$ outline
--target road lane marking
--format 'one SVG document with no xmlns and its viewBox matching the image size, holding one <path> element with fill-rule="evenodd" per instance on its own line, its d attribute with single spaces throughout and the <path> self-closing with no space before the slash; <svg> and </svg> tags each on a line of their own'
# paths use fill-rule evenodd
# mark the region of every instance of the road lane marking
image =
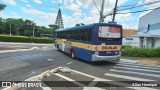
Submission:
<svg viewBox="0 0 160 90">
<path fill-rule="evenodd" d="M 131 80 L 144 81 L 154 81 L 156 80 L 146 79 L 142 78 L 134 77 L 123 75 L 114 74 L 110 73 L 106 73 L 103 75 L 108 76 L 119 78 L 127 79 Z"/>
<path fill-rule="evenodd" d="M 68 81 L 73 81 L 71 82 L 79 86 L 84 87 L 85 87 L 85 85 L 75 81 L 75 80 L 72 79 L 63 75 L 56 73 L 54 75 L 58 76 Z"/>
<path fill-rule="evenodd" d="M 137 65 L 132 66 L 134 65 L 122 64 L 117 64 L 115 65 L 121 66 L 134 67 L 142 68 L 151 69 L 158 69 L 159 71 L 160 68 L 156 68 L 148 67 L 136 66 Z"/>
<path fill-rule="evenodd" d="M 84 87 L 84 89 L 82 90 L 107 90 L 105 89 L 104 89 L 96 87 Z"/>
<path fill-rule="evenodd" d="M 126 62 L 133 63 L 137 63 L 139 61 L 137 60 L 125 59 L 120 59 L 120 62 Z"/>
<path fill-rule="evenodd" d="M 112 80 L 99 78 L 85 73 L 81 72 L 71 69 L 72 72 L 75 72 L 83 75 L 86 76 L 93 78 L 94 78 L 94 81 L 114 81 Z M 138 90 L 158 90 L 156 89 L 155 89 L 147 87 L 125 87 L 128 88 Z M 114 85 L 118 85 L 121 84 L 125 85 L 127 83 L 119 82 L 115 82 L 116 84 Z M 66 80 L 70 81 L 68 80 L 73 81 L 75 80 L 69 78 L 65 76 L 63 77 L 66 78 Z M 85 89 L 85 86 L 83 90 L 85 90 L 88 89 L 86 90 L 90 89 L 86 87 Z M 92 84 L 94 83 L 91 83 L 88 85 Z M 95 90 L 97 90 L 96 87 Z M 64 76 L 60 76 L 62 77 Z M 57 74 L 57 73 L 56 72 L 56 74 Z M 100 89 L 101 89 L 101 88 L 100 87 Z M 93 88 L 93 90 L 94 90 L 94 89 Z"/>
<path fill-rule="evenodd" d="M 110 69 L 110 71 L 117 72 L 125 73 L 134 74 L 140 75 L 153 77 L 160 78 L 160 75 L 151 74 L 138 72 L 134 72 L 122 70 Z"/>
<path fill-rule="evenodd" d="M 66 65 L 72 64 L 72 62 L 68 62 Z"/>
<path fill-rule="evenodd" d="M 141 69 L 134 68 L 124 67 L 112 66 L 115 68 L 125 69 L 132 70 L 142 71 L 153 72 L 158 72 L 159 74 L 160 71 L 153 70 Z"/>
<path fill-rule="evenodd" d="M 93 76 L 85 73 L 81 72 L 71 69 L 72 72 L 75 72 L 82 75 L 92 78 L 96 79 L 98 81 L 112 81 L 114 80 L 105 79 Z"/>
<path fill-rule="evenodd" d="M 154 67 L 158 67 L 159 69 L 160 66 L 153 65 L 145 64 L 132 63 L 124 62 L 120 62 L 117 64 L 125 64 L 134 65 L 145 66 Z"/>
<path fill-rule="evenodd" d="M 47 61 L 54 61 L 54 59 L 47 59 Z"/>
</svg>

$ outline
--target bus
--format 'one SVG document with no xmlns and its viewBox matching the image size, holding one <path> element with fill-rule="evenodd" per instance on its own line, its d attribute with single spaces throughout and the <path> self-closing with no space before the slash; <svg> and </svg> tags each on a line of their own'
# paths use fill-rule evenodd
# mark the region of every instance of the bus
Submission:
<svg viewBox="0 0 160 90">
<path fill-rule="evenodd" d="M 121 25 L 114 23 L 96 23 L 92 24 L 86 25 L 71 27 L 72 28 L 59 29 L 55 31 L 55 36 L 56 38 L 55 43 L 55 47 L 59 50 L 68 53 L 73 59 L 78 58 L 81 60 L 89 61 L 93 62 L 98 61 L 107 61 L 115 63 L 119 62 L 121 56 L 122 40 L 122 25 Z"/>
</svg>

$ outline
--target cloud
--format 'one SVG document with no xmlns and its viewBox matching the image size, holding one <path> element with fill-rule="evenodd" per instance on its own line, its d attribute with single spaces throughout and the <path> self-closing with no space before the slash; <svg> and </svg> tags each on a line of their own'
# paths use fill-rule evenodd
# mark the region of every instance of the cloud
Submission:
<svg viewBox="0 0 160 90">
<path fill-rule="evenodd" d="M 23 7 L 24 8 L 21 8 L 24 13 L 31 15 L 37 16 L 37 18 L 47 19 L 51 19 L 50 18 L 55 16 L 57 14 L 52 13 L 48 13 L 40 11 L 36 9 L 27 9 Z"/>
<path fill-rule="evenodd" d="M 2 0 L 3 2 L 14 6 L 17 4 L 15 0 Z"/>
<path fill-rule="evenodd" d="M 4 17 L 3 18 L 5 17 L 4 13 L 0 12 L 0 17 Z"/>
<path fill-rule="evenodd" d="M 157 8 L 160 6 L 160 2 L 159 4 L 158 2 L 153 4 L 148 5 L 144 6 L 148 9 L 152 9 Z M 140 1 L 139 0 L 138 5 L 143 5 L 144 3 L 148 3 L 158 1 L 160 0 L 145 0 L 144 2 Z M 147 14 L 148 13 L 149 13 L 153 10 L 149 10 L 151 11 L 147 11 L 142 13 L 137 17 L 139 18 Z"/>
<path fill-rule="evenodd" d="M 52 3 L 62 3 L 62 0 L 51 0 Z"/>
<path fill-rule="evenodd" d="M 42 1 L 40 0 L 34 0 L 34 2 L 38 4 L 42 4 Z"/>
<path fill-rule="evenodd" d="M 26 4 L 27 7 L 33 7 L 29 4 Z"/>
<path fill-rule="evenodd" d="M 34 19 L 34 21 L 38 24 L 36 25 L 44 26 L 48 27 L 49 24 L 54 24 L 57 14 L 55 13 L 48 13 L 40 11 L 36 9 L 29 9 L 22 7 L 21 10 L 25 13 L 29 15 L 31 16 L 29 17 L 35 17 L 39 19 Z M 32 18 L 31 20 L 33 20 Z"/>
<path fill-rule="evenodd" d="M 22 2 L 27 3 L 29 2 L 25 0 L 21 0 Z"/>
<path fill-rule="evenodd" d="M 12 12 L 12 16 L 10 17 L 15 18 L 23 18 L 16 13 L 17 12 Z"/>
</svg>

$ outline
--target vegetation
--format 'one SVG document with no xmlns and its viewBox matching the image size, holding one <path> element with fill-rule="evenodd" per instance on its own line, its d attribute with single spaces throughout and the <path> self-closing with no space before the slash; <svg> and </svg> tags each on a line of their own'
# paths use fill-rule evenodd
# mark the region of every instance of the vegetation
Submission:
<svg viewBox="0 0 160 90">
<path fill-rule="evenodd" d="M 79 26 L 86 25 L 84 23 L 78 23 L 74 26 Z"/>
<path fill-rule="evenodd" d="M 7 5 L 1 4 L 0 5 L 0 11 L 3 10 L 4 10 L 4 9 L 6 6 Z"/>
<path fill-rule="evenodd" d="M 54 29 L 55 31 L 58 27 L 59 26 L 55 25 L 51 27 L 47 28 L 43 26 L 37 26 L 36 24 L 29 20 L 23 20 L 22 18 L 18 19 L 9 18 L 7 19 L 0 18 L 0 34 L 10 34 L 10 31 L 12 35 L 16 35 L 19 36 L 17 35 L 24 36 L 32 36 L 33 34 L 33 29 L 34 31 L 34 35 L 37 37 L 39 37 L 44 34 L 50 34 L 53 38 Z M 27 23 L 30 22 L 30 24 Z"/>
<path fill-rule="evenodd" d="M 54 41 L 54 39 L 45 38 L 33 37 L 32 36 L 29 40 L 29 37 L 23 36 L 12 36 L 4 35 L 0 35 L 0 41 L 7 42 L 22 42 L 27 43 L 31 42 L 36 43 L 53 43 Z"/>
<path fill-rule="evenodd" d="M 160 58 L 160 48 L 143 48 L 133 47 L 126 45 L 128 46 L 123 46 L 122 53 L 124 56 L 137 57 L 147 57 L 154 58 L 152 57 L 156 58 Z"/>
</svg>

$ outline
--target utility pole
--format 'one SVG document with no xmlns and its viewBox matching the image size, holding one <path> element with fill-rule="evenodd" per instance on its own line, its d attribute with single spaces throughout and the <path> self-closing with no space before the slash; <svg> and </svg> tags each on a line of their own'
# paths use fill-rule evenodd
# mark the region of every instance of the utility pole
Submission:
<svg viewBox="0 0 160 90">
<path fill-rule="evenodd" d="M 116 10 L 118 9 L 116 9 L 117 7 L 118 0 L 116 0 L 115 7 L 114 8 L 112 21 L 113 23 L 115 19 Z"/>
<path fill-rule="evenodd" d="M 35 23 L 33 23 L 33 38 L 35 35 Z"/>
<path fill-rule="evenodd" d="M 10 37 L 11 35 L 11 29 L 12 23 L 10 23 Z"/>
<path fill-rule="evenodd" d="M 99 23 L 102 23 L 103 21 L 103 16 L 104 6 L 105 0 L 102 0 L 101 11 L 100 12 L 100 16 Z"/>
</svg>

